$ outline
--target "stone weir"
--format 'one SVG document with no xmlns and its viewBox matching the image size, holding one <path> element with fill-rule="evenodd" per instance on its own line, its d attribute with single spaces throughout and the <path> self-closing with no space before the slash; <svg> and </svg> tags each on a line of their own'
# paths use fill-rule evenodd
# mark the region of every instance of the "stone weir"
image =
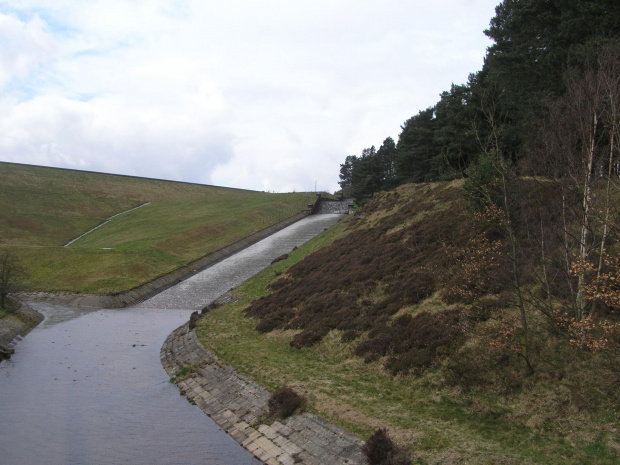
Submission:
<svg viewBox="0 0 620 465">
<path fill-rule="evenodd" d="M 340 428 L 310 413 L 297 414 L 281 421 L 265 424 L 261 420 L 268 410 L 267 404 L 270 394 L 267 390 L 240 374 L 234 368 L 225 365 L 199 343 L 194 330 L 189 330 L 189 325 L 185 324 L 173 332 L 167 339 L 162 347 L 160 357 L 165 370 L 172 379 L 183 369 L 190 370 L 188 374 L 175 381 L 181 391 L 191 403 L 195 404 L 232 437 L 265 465 L 291 465 L 295 464 L 310 465 L 354 465 L 367 463 L 361 450 L 363 442 Z"/>
<path fill-rule="evenodd" d="M 351 199 L 341 199 L 337 200 L 335 199 L 323 198 L 321 194 L 317 194 L 317 198 L 314 204 L 307 205 L 313 214 L 343 214 L 347 215 L 352 212 L 354 205 L 354 201 Z"/>
</svg>

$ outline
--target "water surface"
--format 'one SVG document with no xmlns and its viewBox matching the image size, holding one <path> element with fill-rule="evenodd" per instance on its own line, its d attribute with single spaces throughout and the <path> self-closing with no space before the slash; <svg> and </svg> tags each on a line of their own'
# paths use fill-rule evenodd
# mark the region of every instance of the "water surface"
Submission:
<svg viewBox="0 0 620 465">
<path fill-rule="evenodd" d="M 302 244 L 336 222 L 341 216 L 321 215 L 307 218 L 279 232 L 143 303 L 140 308 L 90 311 L 43 303 L 29 303 L 47 318 L 21 342 L 12 358 L 0 364 L 0 463 L 26 465 L 130 464 L 135 465 L 250 465 L 259 463 L 201 411 L 186 400 L 169 380 L 160 363 L 160 348 L 168 335 L 187 320 L 192 310 L 200 308 L 263 269 L 275 258 Z"/>
<path fill-rule="evenodd" d="M 160 364 L 159 350 L 169 333 L 188 319 L 189 312 L 151 309 L 107 310 L 86 313 L 47 304 L 32 304 L 46 315 L 46 321 L 26 337 L 10 361 L 0 364 L 0 454 L 2 463 L 59 465 L 72 464 L 258 464 L 253 458 L 203 413 L 180 396 L 177 387 L 170 383 Z"/>
</svg>

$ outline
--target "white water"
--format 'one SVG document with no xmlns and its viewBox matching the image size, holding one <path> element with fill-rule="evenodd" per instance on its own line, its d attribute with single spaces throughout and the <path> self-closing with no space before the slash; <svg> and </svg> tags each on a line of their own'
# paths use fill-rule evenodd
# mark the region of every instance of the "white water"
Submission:
<svg viewBox="0 0 620 465">
<path fill-rule="evenodd" d="M 230 289 L 235 287 L 264 269 L 270 264 L 273 259 L 292 251 L 294 247 L 300 246 L 334 224 L 342 216 L 338 215 L 314 215 L 306 218 L 268 237 L 225 260 L 141 303 L 137 306 L 144 308 L 191 309 L 197 310 L 202 308 Z"/>
<path fill-rule="evenodd" d="M 135 465 L 256 465 L 257 461 L 196 407 L 189 404 L 169 381 L 159 359 L 160 348 L 168 334 L 187 320 L 192 310 L 205 305 L 267 266 L 275 258 L 315 236 L 338 220 L 338 216 L 324 215 L 307 218 L 239 253 L 143 303 L 140 308 L 91 311 L 41 303 L 30 303 L 47 318 L 21 342 L 11 360 L 0 363 L 0 463 L 26 465 L 130 464 Z"/>
</svg>

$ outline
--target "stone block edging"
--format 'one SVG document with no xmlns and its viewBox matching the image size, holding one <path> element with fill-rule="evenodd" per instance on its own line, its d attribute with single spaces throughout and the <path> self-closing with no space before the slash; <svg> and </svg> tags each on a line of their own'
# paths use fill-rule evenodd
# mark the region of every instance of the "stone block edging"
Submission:
<svg viewBox="0 0 620 465">
<path fill-rule="evenodd" d="M 161 349 L 160 356 L 163 367 L 171 378 L 176 376 L 183 368 L 190 367 L 189 376 L 176 381 L 181 393 L 210 417 L 233 438 L 263 463 L 269 465 L 291 465 L 295 464 L 310 465 L 361 465 L 367 463 L 361 449 L 363 442 L 353 435 L 313 414 L 305 412 L 271 424 L 263 424 L 260 420 L 268 410 L 267 404 L 270 394 L 267 390 L 223 363 L 201 345 L 194 332 L 186 323 L 170 334 Z"/>
<path fill-rule="evenodd" d="M 44 319 L 43 315 L 25 304 L 21 303 L 20 308 L 15 311 L 15 317 L 8 316 L 4 318 L 0 319 L 0 361 L 4 357 L 9 356 L 14 353 L 14 349 L 21 339 Z"/>
</svg>

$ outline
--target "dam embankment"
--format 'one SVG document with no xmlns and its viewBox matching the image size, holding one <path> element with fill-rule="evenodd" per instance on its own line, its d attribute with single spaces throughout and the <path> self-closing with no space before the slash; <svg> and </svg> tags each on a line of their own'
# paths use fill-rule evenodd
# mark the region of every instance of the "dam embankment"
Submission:
<svg viewBox="0 0 620 465">
<path fill-rule="evenodd" d="M 232 243 L 225 247 L 207 255 L 175 271 L 159 277 L 150 282 L 131 290 L 116 294 L 107 295 L 85 294 L 24 293 L 19 298 L 23 300 L 40 301 L 82 308 L 107 309 L 129 307 L 144 301 L 219 262 L 295 223 L 310 215 L 310 211 L 304 211 Z"/>
</svg>

